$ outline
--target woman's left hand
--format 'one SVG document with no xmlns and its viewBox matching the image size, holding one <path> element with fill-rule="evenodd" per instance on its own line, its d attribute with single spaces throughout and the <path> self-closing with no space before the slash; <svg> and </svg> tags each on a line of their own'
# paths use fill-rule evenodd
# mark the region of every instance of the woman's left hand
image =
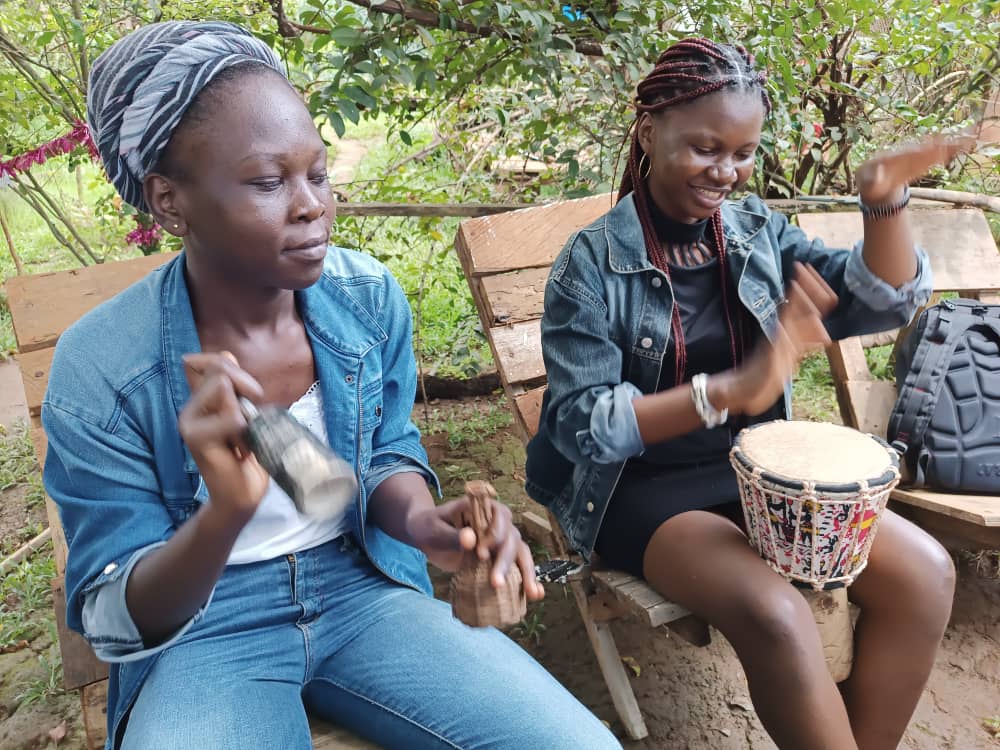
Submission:
<svg viewBox="0 0 1000 750">
<path fill-rule="evenodd" d="M 901 199 L 904 186 L 920 178 L 934 165 L 946 165 L 959 154 L 971 151 L 977 142 L 973 136 L 934 136 L 901 148 L 877 154 L 861 165 L 855 174 L 861 199 L 867 205 L 873 206 L 895 202 Z"/>
<path fill-rule="evenodd" d="M 484 561 L 492 559 L 491 583 L 495 587 L 502 586 L 511 564 L 516 564 L 520 570 L 526 596 L 530 601 L 544 598 L 544 588 L 536 579 L 533 559 L 530 551 L 513 522 L 511 510 L 505 505 L 493 499 L 492 522 L 486 534 L 479 538 L 471 527 L 464 526 L 463 519 L 471 513 L 471 500 L 464 496 L 420 512 L 409 521 L 409 532 L 415 546 L 426 554 L 429 561 L 439 568 L 451 572 L 473 562 L 473 555 Z"/>
</svg>

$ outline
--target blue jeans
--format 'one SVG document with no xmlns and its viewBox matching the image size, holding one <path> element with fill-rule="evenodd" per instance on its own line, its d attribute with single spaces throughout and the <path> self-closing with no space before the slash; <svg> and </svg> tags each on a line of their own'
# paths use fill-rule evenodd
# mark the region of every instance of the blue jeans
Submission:
<svg viewBox="0 0 1000 750">
<path fill-rule="evenodd" d="M 269 561 L 226 568 L 203 619 L 158 658 L 131 709 L 122 745 L 127 750 L 253 750 L 297 750 L 311 747 L 306 710 L 387 748 L 476 748 L 536 750 L 621 748 L 608 729 L 516 644 L 495 629 L 470 629 L 453 618 L 449 606 L 383 577 L 354 545 L 342 538 L 307 551 Z"/>
</svg>

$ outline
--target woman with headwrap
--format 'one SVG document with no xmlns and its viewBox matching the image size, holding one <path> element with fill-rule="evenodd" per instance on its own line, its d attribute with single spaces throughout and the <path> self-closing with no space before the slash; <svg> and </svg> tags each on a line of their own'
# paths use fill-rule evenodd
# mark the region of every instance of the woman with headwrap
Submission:
<svg viewBox="0 0 1000 750">
<path fill-rule="evenodd" d="M 955 577 L 949 554 L 930 535 L 888 510 L 882 516 L 866 567 L 848 592 L 860 609 L 852 674 L 838 689 L 825 667 L 820 637 L 806 600 L 752 549 L 743 530 L 737 480 L 728 458 L 735 434 L 747 424 L 791 416 L 790 379 L 804 351 L 826 341 L 904 325 L 931 294 L 928 257 L 914 244 L 907 216 L 908 183 L 968 145 L 939 138 L 874 157 L 856 170 L 865 238 L 854 250 L 826 248 L 752 195 L 730 200 L 751 179 L 769 102 L 762 75 L 745 49 L 704 39 L 685 39 L 667 48 L 638 88 L 628 164 L 614 209 L 572 237 L 555 262 L 546 287 L 541 333 L 548 380 L 538 435 L 528 447 L 528 493 L 552 508 L 577 551 L 644 578 L 659 593 L 705 619 L 729 640 L 744 667 L 756 713 L 779 747 L 797 750 L 895 749 L 919 700 L 948 620 Z"/>
<path fill-rule="evenodd" d="M 496 576 L 517 564 L 530 598 L 542 597 L 528 552 L 503 505 L 496 506 L 489 540 L 458 528 L 466 497 L 436 507 L 426 485 L 437 484 L 410 416 L 415 390 L 410 311 L 404 294 L 385 268 L 368 256 L 327 245 L 334 209 L 326 173 L 326 151 L 309 114 L 272 51 L 241 28 L 225 23 L 172 22 L 144 27 L 117 43 L 94 62 L 88 97 L 89 124 L 108 174 L 122 197 L 184 241 L 181 256 L 81 319 L 59 339 L 41 416 L 50 442 L 44 482 L 61 513 L 69 549 L 66 573 L 67 620 L 110 665 L 108 748 L 309 748 L 308 710 L 389 748 L 618 748 L 609 731 L 523 651 L 496 630 L 465 628 L 431 592 L 425 561 L 452 570 L 466 554 L 494 554 Z M 359 496 L 332 519 L 319 521 L 300 515 L 248 451 L 238 397 L 286 406 L 360 474 Z"/>
</svg>

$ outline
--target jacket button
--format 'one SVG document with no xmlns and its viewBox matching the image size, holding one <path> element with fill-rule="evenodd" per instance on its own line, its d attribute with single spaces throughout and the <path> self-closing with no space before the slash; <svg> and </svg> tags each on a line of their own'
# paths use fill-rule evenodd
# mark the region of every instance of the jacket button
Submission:
<svg viewBox="0 0 1000 750">
<path fill-rule="evenodd" d="M 652 287 L 656 288 L 660 288 L 662 285 L 662 280 L 659 276 L 654 276 L 651 280 Z"/>
<path fill-rule="evenodd" d="M 586 506 L 587 513 L 588 512 L 593 512 L 594 510 L 594 505 L 592 502 L 588 502 Z"/>
<path fill-rule="evenodd" d="M 112 562 L 107 565 L 103 570 L 103 575 L 110 575 L 113 571 L 117 569 L 117 563 Z"/>
<path fill-rule="evenodd" d="M 352 374 L 348 374 L 345 378 L 345 382 L 349 384 L 353 383 L 354 381 L 354 377 Z"/>
<path fill-rule="evenodd" d="M 640 342 L 641 347 L 645 349 L 649 349 L 653 343 L 652 339 L 649 337 L 643 337 Z"/>
</svg>

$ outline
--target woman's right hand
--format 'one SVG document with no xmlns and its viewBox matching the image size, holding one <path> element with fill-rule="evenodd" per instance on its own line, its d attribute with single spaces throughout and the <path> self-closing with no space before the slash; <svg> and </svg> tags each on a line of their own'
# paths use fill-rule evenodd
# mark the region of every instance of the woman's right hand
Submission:
<svg viewBox="0 0 1000 750">
<path fill-rule="evenodd" d="M 180 414 L 178 421 L 180 434 L 191 452 L 209 492 L 211 508 L 223 513 L 227 523 L 244 525 L 254 513 L 268 487 L 269 477 L 250 451 L 246 441 L 247 421 L 239 406 L 238 397 L 242 396 L 256 403 L 263 398 L 263 388 L 250 374 L 240 368 L 235 358 L 229 352 L 188 354 L 184 356 L 183 363 L 192 395 Z"/>
<path fill-rule="evenodd" d="M 762 341 L 740 365 L 729 373 L 728 404 L 731 413 L 756 416 L 772 406 L 782 394 L 784 385 L 794 374 L 804 355 L 831 343 L 822 321 L 837 305 L 838 297 L 815 269 L 808 265 L 795 263 L 795 277 L 788 286 L 784 303 L 781 308 L 777 333 L 773 341 Z"/>
</svg>

